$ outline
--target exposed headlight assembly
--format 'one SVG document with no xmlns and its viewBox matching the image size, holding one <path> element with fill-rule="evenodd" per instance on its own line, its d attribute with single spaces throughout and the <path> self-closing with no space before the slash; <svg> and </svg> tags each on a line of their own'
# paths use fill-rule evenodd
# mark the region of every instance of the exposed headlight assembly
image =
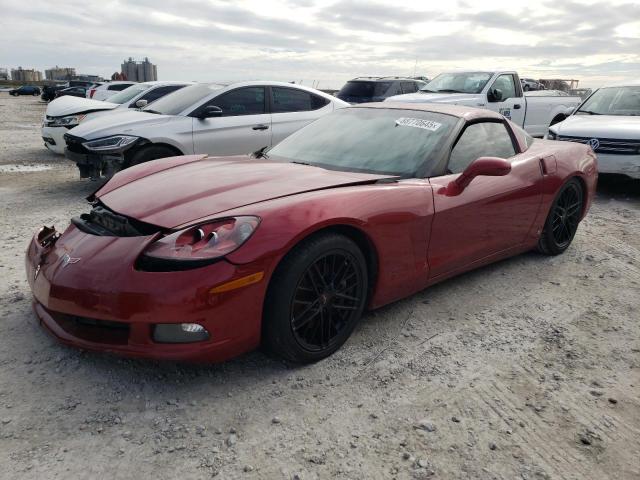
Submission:
<svg viewBox="0 0 640 480">
<path fill-rule="evenodd" d="M 124 135 L 114 135 L 116 136 L 107 137 L 95 140 L 84 142 L 82 145 L 87 149 L 91 151 L 120 153 L 125 150 L 139 139 L 140 137 Z"/>
<path fill-rule="evenodd" d="M 239 216 L 189 227 L 161 238 L 150 244 L 140 257 L 138 264 L 139 269 L 149 271 L 168 271 L 185 270 L 210 264 L 229 254 L 237 249 L 250 238 L 260 222 L 259 217 L 249 216 Z"/>
<path fill-rule="evenodd" d="M 48 126 L 55 127 L 64 127 L 71 128 L 76 126 L 87 116 L 83 114 L 84 115 L 73 115 L 62 117 L 48 117 Z"/>
</svg>

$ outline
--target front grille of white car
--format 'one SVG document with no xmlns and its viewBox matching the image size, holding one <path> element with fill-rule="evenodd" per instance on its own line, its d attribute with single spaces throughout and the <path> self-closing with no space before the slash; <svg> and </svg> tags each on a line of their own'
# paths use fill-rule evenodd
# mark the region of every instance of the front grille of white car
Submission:
<svg viewBox="0 0 640 480">
<path fill-rule="evenodd" d="M 597 153 L 607 154 L 630 155 L 636 155 L 640 154 L 640 140 L 636 139 L 612 139 L 591 137 L 558 136 L 556 140 L 563 141 L 568 141 L 578 143 L 587 144 L 594 139 L 598 141 L 599 145 L 594 151 Z"/>
</svg>

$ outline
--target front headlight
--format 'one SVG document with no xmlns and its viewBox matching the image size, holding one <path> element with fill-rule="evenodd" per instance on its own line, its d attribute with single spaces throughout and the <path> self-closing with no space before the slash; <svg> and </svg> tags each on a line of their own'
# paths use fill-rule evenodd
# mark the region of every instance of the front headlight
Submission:
<svg viewBox="0 0 640 480">
<path fill-rule="evenodd" d="M 138 140 L 140 137 L 124 135 L 116 135 L 110 137 L 84 142 L 82 145 L 90 151 L 100 151 L 105 152 L 110 151 L 115 152 L 119 152 L 124 150 Z"/>
<path fill-rule="evenodd" d="M 551 140 L 556 140 L 557 138 L 557 134 L 551 130 L 549 129 L 546 136 L 546 139 Z"/>
<path fill-rule="evenodd" d="M 84 119 L 86 115 L 70 115 L 72 116 L 58 117 L 52 117 L 54 118 L 49 117 L 48 122 L 49 126 L 54 127 L 64 127 L 71 128 L 77 126 Z"/>
<path fill-rule="evenodd" d="M 139 259 L 138 266 L 141 270 L 164 271 L 184 270 L 204 266 L 212 263 L 236 250 L 251 237 L 260 222 L 259 217 L 249 216 L 239 216 L 189 227 L 166 236 L 150 244 Z"/>
</svg>

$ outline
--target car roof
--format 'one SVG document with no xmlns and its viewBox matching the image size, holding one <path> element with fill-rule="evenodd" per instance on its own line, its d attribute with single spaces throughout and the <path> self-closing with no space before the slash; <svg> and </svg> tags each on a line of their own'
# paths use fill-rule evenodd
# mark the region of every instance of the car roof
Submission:
<svg viewBox="0 0 640 480">
<path fill-rule="evenodd" d="M 300 84 L 279 81 L 251 80 L 253 81 L 231 82 L 202 82 L 198 84 L 212 87 L 235 88 L 251 86 L 276 86 L 301 89 L 317 95 L 321 95 L 334 101 L 341 101 L 335 97 L 320 90 Z"/>
<path fill-rule="evenodd" d="M 353 105 L 347 108 L 369 108 L 392 109 L 405 110 L 424 111 L 444 114 L 462 118 L 467 121 L 471 121 L 479 119 L 491 119 L 502 120 L 505 118 L 500 114 L 490 110 L 471 107 L 460 105 L 440 104 L 432 103 L 414 103 L 392 102 L 384 101 L 386 102 L 368 103 Z"/>
<path fill-rule="evenodd" d="M 196 83 L 192 81 L 161 81 L 155 80 L 157 81 L 153 81 L 141 82 L 141 84 L 143 84 L 152 86 L 169 85 L 191 85 Z"/>
</svg>

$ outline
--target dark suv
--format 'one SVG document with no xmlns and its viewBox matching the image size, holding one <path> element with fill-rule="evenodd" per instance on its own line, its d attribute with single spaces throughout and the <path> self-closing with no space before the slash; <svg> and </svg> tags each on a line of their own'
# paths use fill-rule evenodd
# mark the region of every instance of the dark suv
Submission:
<svg viewBox="0 0 640 480">
<path fill-rule="evenodd" d="M 28 86 L 21 86 L 18 88 L 9 91 L 9 94 L 13 96 L 24 95 L 34 95 L 32 96 L 40 95 L 41 92 L 39 87 L 35 86 L 30 86 L 26 85 Z"/>
<path fill-rule="evenodd" d="M 421 88 L 427 84 L 423 81 L 415 79 L 398 77 L 359 77 L 347 82 L 336 95 L 341 100 L 351 103 L 380 102 L 390 96 L 416 92 Z"/>
</svg>

